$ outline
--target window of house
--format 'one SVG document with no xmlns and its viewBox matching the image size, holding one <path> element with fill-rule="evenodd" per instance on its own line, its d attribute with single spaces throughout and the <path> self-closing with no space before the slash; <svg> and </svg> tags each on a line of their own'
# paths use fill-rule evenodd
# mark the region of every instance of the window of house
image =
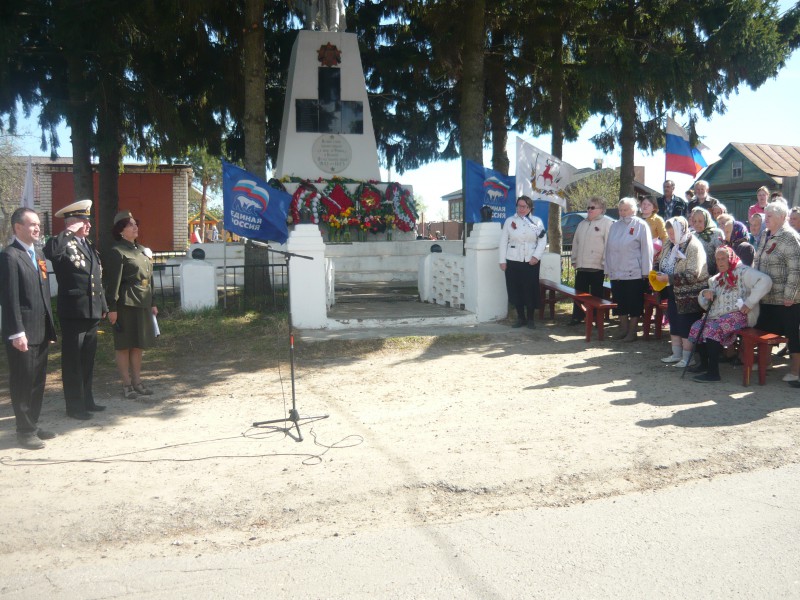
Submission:
<svg viewBox="0 0 800 600">
<path fill-rule="evenodd" d="M 743 165 L 742 160 L 733 160 L 731 164 L 732 171 L 731 172 L 731 179 L 741 179 L 743 175 Z"/>
<path fill-rule="evenodd" d="M 459 221 L 463 220 L 463 202 L 460 200 L 451 202 L 449 206 L 450 212 L 449 219 L 452 220 Z"/>
</svg>

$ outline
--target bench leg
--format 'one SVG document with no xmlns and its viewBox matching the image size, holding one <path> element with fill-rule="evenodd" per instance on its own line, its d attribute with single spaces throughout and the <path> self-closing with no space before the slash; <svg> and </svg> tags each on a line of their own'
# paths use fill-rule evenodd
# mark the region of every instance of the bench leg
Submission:
<svg viewBox="0 0 800 600">
<path fill-rule="evenodd" d="M 586 312 L 585 317 L 585 338 L 586 342 L 590 342 L 592 333 L 593 321 L 597 315 L 595 310 L 587 307 L 585 307 Z M 599 328 L 603 325 L 598 325 Z"/>
<path fill-rule="evenodd" d="M 604 338 L 604 323 L 608 313 L 609 312 L 605 310 L 598 309 L 594 312 L 597 320 L 598 340 L 603 342 Z"/>
<path fill-rule="evenodd" d="M 650 327 L 652 319 L 653 311 L 653 307 L 650 305 L 645 305 L 643 316 L 643 338 L 645 341 L 649 339 L 650 331 Z"/>
<path fill-rule="evenodd" d="M 758 350 L 758 371 L 759 385 L 766 385 L 766 373 L 771 353 L 771 347 L 769 344 L 759 343 L 757 348 Z"/>
<path fill-rule="evenodd" d="M 655 336 L 657 340 L 662 340 L 662 327 L 664 315 L 663 314 L 663 310 L 659 304 L 655 311 Z"/>
<path fill-rule="evenodd" d="M 746 387 L 750 385 L 750 377 L 755 358 L 754 355 L 754 345 L 748 340 L 742 339 L 742 355 L 743 381 L 742 385 Z"/>
</svg>

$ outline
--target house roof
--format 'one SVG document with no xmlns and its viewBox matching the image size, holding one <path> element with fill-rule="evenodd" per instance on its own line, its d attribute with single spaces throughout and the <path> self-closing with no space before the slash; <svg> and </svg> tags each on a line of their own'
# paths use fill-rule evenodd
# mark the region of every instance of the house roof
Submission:
<svg viewBox="0 0 800 600">
<path fill-rule="evenodd" d="M 744 143 L 733 142 L 728 145 L 734 148 L 763 172 L 773 177 L 797 176 L 800 171 L 800 146 L 792 146 L 765 144 Z"/>
</svg>

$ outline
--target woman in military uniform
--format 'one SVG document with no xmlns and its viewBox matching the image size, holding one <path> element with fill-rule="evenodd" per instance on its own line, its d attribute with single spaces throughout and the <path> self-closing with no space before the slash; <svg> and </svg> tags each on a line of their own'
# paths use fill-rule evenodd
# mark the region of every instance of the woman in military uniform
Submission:
<svg viewBox="0 0 800 600">
<path fill-rule="evenodd" d="M 127 399 L 134 398 L 138 395 L 149 395 L 153 393 L 141 382 L 142 350 L 153 345 L 155 338 L 154 316 L 158 314 L 152 291 L 152 251 L 137 243 L 138 224 L 129 211 L 121 211 L 115 216 L 112 234 L 116 241 L 104 261 L 105 292 L 109 310 L 108 318 L 113 326 L 117 368 L 123 381 L 123 397 Z"/>
</svg>

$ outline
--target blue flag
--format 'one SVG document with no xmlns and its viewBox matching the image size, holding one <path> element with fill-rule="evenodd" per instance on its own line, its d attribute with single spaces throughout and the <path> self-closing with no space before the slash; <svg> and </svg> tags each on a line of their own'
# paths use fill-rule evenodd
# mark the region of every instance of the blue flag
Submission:
<svg viewBox="0 0 800 600">
<path fill-rule="evenodd" d="M 223 192 L 224 224 L 225 230 L 237 235 L 256 240 L 273 241 L 283 244 L 288 238 L 287 218 L 291 197 L 287 192 L 273 188 L 263 180 L 242 169 L 223 160 L 222 164 L 223 176 Z"/>
<path fill-rule="evenodd" d="M 515 177 L 504 175 L 497 171 L 480 165 L 467 159 L 466 164 L 465 217 L 465 223 L 481 223 L 480 209 L 484 206 L 489 206 L 492 210 L 492 221 L 503 223 L 507 216 L 514 214 L 515 210 Z"/>
</svg>

